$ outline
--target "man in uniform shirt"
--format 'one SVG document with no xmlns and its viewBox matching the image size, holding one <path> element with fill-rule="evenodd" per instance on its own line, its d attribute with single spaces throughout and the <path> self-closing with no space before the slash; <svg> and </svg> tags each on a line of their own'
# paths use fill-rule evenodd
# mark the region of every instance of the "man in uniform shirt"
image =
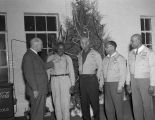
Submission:
<svg viewBox="0 0 155 120">
<path fill-rule="evenodd" d="M 69 56 L 64 54 L 64 45 L 63 43 L 59 43 L 58 45 L 57 54 L 52 54 L 54 55 L 49 56 L 47 61 L 53 61 L 54 65 L 54 67 L 47 71 L 49 78 L 51 75 L 51 85 L 53 101 L 54 103 L 56 116 L 57 120 L 70 120 L 70 111 L 69 113 L 70 105 L 70 90 L 71 86 L 74 86 L 75 82 L 75 77 L 73 65 L 72 60 Z"/>
<path fill-rule="evenodd" d="M 81 100 L 81 104 L 82 110 L 83 120 L 91 120 L 90 113 L 90 104 L 93 110 L 94 120 L 99 120 L 99 85 L 101 90 L 103 85 L 102 68 L 102 60 L 101 56 L 98 52 L 91 48 L 90 47 L 90 42 L 88 38 L 83 37 L 80 42 L 81 42 L 81 46 L 83 50 L 82 51 L 78 56 L 79 67 L 80 81 L 80 86 Z"/>
<path fill-rule="evenodd" d="M 105 110 L 108 120 L 115 120 L 117 116 L 117 118 L 119 120 L 123 120 L 123 104 L 123 89 L 126 78 L 126 62 L 125 58 L 116 51 L 117 44 L 113 41 L 108 41 L 105 46 L 105 48 L 107 55 L 103 60 L 103 70 L 105 94 Z"/>
<path fill-rule="evenodd" d="M 155 56 L 154 52 L 147 48 L 146 46 L 142 45 L 142 39 L 140 34 L 134 34 L 131 38 L 131 44 L 133 48 L 133 50 L 129 52 L 128 60 L 129 72 L 128 78 L 126 82 L 127 86 L 127 89 L 130 93 L 130 81 L 131 83 L 131 87 L 132 97 L 134 116 L 135 120 L 153 120 L 153 111 L 152 107 L 153 107 L 152 101 L 152 97 L 150 96 L 154 93 L 155 79 Z"/>
</svg>

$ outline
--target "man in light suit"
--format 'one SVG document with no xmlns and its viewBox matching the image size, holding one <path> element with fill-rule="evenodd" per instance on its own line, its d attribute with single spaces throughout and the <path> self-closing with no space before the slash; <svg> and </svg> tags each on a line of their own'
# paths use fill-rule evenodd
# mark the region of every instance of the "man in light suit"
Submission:
<svg viewBox="0 0 155 120">
<path fill-rule="evenodd" d="M 46 95 L 48 91 L 47 87 L 48 83 L 48 78 L 47 73 L 46 71 L 47 67 L 51 67 L 53 65 L 51 64 L 45 64 L 42 60 L 38 54 L 42 49 L 42 40 L 38 38 L 33 38 L 30 42 L 31 47 L 27 51 L 24 55 L 23 60 L 22 68 L 23 70 L 23 74 L 25 79 L 26 89 L 26 94 L 29 96 L 30 100 L 31 110 L 30 108 L 31 120 L 43 120 L 44 114 L 45 105 L 45 101 Z"/>
<path fill-rule="evenodd" d="M 152 96 L 155 90 L 155 56 L 154 52 L 142 44 L 142 39 L 140 34 L 134 34 L 131 38 L 131 44 L 133 48 L 133 50 L 129 52 L 128 60 L 129 72 L 128 78 L 126 82 L 128 92 L 132 91 L 132 96 L 133 108 L 135 120 L 153 120 L 153 111 Z M 131 83 L 131 89 L 130 86 L 130 81 Z"/>
</svg>

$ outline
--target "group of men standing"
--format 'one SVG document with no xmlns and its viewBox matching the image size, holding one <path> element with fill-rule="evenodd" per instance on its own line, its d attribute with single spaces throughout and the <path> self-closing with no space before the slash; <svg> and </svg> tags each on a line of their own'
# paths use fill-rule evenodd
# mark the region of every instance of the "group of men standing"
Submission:
<svg viewBox="0 0 155 120">
<path fill-rule="evenodd" d="M 112 41 L 108 41 L 105 45 L 105 49 L 107 56 L 103 60 L 100 54 L 95 50 L 91 47 L 89 38 L 82 37 L 80 42 L 82 50 L 78 56 L 79 72 L 80 88 L 81 102 L 82 114 L 83 120 L 91 120 L 90 113 L 90 105 L 93 110 L 93 115 L 94 120 L 99 120 L 99 90 L 104 91 L 105 107 L 105 112 L 108 120 L 123 120 L 123 101 L 124 85 L 127 84 L 127 92 L 132 93 L 132 97 L 134 116 L 135 120 L 153 120 L 153 114 L 152 95 L 154 95 L 155 89 L 155 53 L 143 45 L 142 44 L 142 39 L 140 34 L 134 34 L 131 38 L 131 46 L 134 48 L 129 53 L 128 61 L 121 55 L 116 51 L 117 46 L 116 42 Z M 48 57 L 47 63 L 44 63 L 38 55 L 37 52 L 41 51 L 42 47 L 42 43 L 41 39 L 37 38 L 33 38 L 31 41 L 31 47 L 25 54 L 23 58 L 23 71 L 26 82 L 27 93 L 30 97 L 31 111 L 31 120 L 43 120 L 45 105 L 45 100 L 47 92 L 48 81 L 51 77 L 51 82 L 52 96 L 57 120 L 70 120 L 70 93 L 74 87 L 75 83 L 75 78 L 73 65 L 72 60 L 68 55 L 64 54 L 65 50 L 65 47 L 63 43 L 59 43 L 58 46 L 57 53 L 52 55 Z"/>
</svg>

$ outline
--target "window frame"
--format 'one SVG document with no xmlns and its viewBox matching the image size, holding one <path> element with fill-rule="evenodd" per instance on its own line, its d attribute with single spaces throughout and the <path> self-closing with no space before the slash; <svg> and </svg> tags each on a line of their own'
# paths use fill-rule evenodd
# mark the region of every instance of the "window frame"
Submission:
<svg viewBox="0 0 155 120">
<path fill-rule="evenodd" d="M 5 31 L 0 31 L 0 34 L 4 34 L 5 36 L 5 50 L 0 50 L 1 51 L 5 51 L 6 53 L 6 65 L 4 66 L 0 66 L 0 70 L 1 69 L 7 68 L 8 74 L 7 78 L 8 78 L 7 82 L 11 82 L 10 81 L 10 65 L 9 56 L 8 43 L 8 33 L 7 20 L 7 13 L 1 12 L 0 11 L 0 15 L 4 16 L 5 18 Z M 7 81 L 0 81 L 1 82 L 5 82 Z M 13 62 L 13 61 L 12 60 L 12 62 Z"/>
<path fill-rule="evenodd" d="M 153 28 L 152 23 L 153 17 L 151 16 L 146 16 L 142 15 L 141 17 L 140 15 L 140 28 L 141 36 L 144 32 L 145 36 L 145 40 L 144 42 L 142 38 L 142 43 L 146 43 L 143 45 L 147 46 L 151 46 L 148 48 L 153 49 L 153 31 L 152 26 Z M 146 30 L 145 25 L 146 27 L 145 21 L 146 19 L 150 19 L 150 27 L 149 25 L 150 29 L 151 30 Z M 147 41 L 146 39 L 146 35 L 148 32 L 151 36 L 151 44 L 147 44 L 146 40 Z M 142 26 L 141 19 L 145 20 L 144 21 L 144 30 L 142 30 Z"/>
<path fill-rule="evenodd" d="M 36 31 L 36 24 L 35 27 L 35 31 L 27 31 L 25 30 L 25 26 L 24 24 L 25 37 L 26 39 L 26 34 L 35 34 L 35 38 L 37 34 L 51 34 L 49 33 L 54 34 L 52 33 L 56 34 L 56 40 L 58 38 L 59 30 L 59 24 L 60 26 L 59 21 L 59 14 L 57 13 L 24 13 L 24 17 L 27 16 L 43 16 L 48 17 L 46 16 L 56 17 L 56 31 L 46 31 L 48 30 L 44 31 Z M 48 54 L 51 49 L 52 51 L 52 48 L 47 47 L 45 48 L 46 47 L 42 48 L 47 50 L 47 52 Z M 47 43 L 48 45 L 48 41 L 47 39 Z M 25 20 L 24 23 L 25 25 Z M 47 38 L 48 40 L 48 35 Z M 47 21 L 45 22 L 47 23 Z M 47 28 L 47 24 L 46 25 Z M 35 21 L 36 23 L 36 20 Z"/>
</svg>

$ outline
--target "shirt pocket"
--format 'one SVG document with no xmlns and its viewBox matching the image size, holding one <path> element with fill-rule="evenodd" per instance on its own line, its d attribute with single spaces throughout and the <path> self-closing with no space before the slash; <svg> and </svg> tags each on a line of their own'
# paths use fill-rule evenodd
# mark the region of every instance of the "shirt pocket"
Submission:
<svg viewBox="0 0 155 120">
<path fill-rule="evenodd" d="M 111 70 L 116 73 L 119 73 L 119 64 L 117 60 L 115 63 L 114 61 L 111 65 Z"/>
<path fill-rule="evenodd" d="M 149 65 L 149 60 L 146 54 L 142 54 L 140 57 L 140 59 L 138 63 L 139 63 L 141 67 L 147 68 Z"/>
</svg>

